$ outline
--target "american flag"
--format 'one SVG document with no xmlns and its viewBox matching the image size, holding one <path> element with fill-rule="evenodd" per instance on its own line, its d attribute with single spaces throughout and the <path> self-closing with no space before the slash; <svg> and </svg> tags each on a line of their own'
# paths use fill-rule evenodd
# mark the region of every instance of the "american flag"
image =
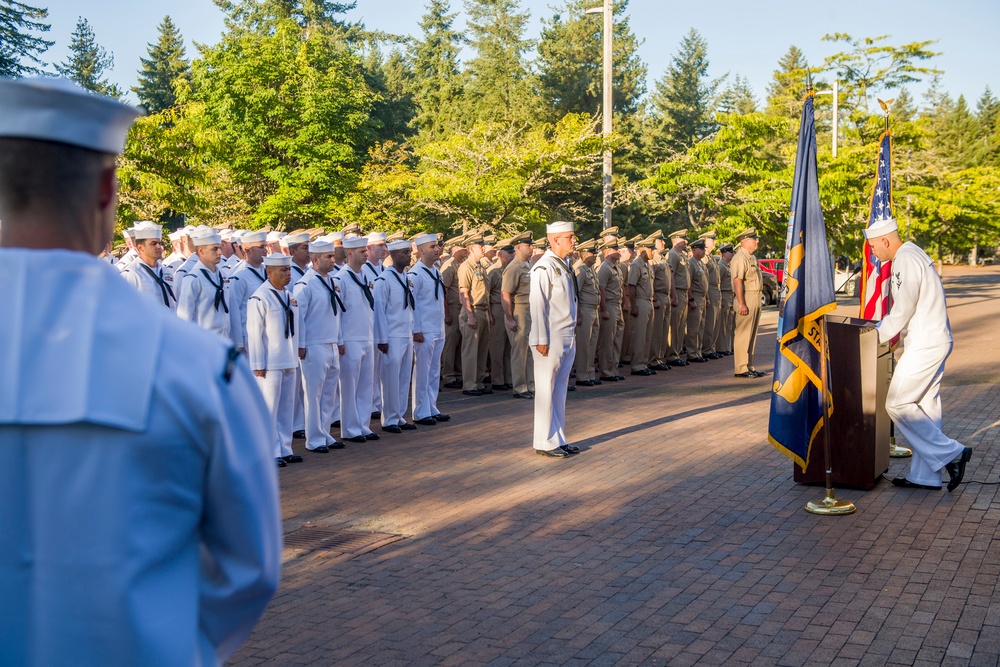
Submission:
<svg viewBox="0 0 1000 667">
<path fill-rule="evenodd" d="M 881 262 L 871 253 L 871 249 L 866 242 L 864 248 L 864 261 L 861 308 L 860 316 L 864 319 L 876 321 L 881 320 L 888 312 L 890 303 L 889 288 L 891 273 L 891 262 Z M 888 129 L 881 135 L 876 178 L 871 197 L 869 219 L 866 227 L 870 227 L 877 221 L 892 217 L 891 184 L 891 134 Z"/>
</svg>

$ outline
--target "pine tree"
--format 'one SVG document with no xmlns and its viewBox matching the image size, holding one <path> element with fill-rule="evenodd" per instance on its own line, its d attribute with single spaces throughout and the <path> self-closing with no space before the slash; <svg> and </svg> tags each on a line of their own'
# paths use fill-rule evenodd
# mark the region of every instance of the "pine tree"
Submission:
<svg viewBox="0 0 1000 667">
<path fill-rule="evenodd" d="M 538 51 L 539 83 L 541 98 L 555 120 L 568 113 L 597 113 L 601 112 L 603 76 L 603 26 L 601 16 L 590 16 L 583 14 L 588 5 L 593 5 L 593 0 L 565 0 L 565 6 L 549 19 L 544 20 Z M 635 114 L 646 89 L 647 68 L 638 55 L 637 50 L 641 43 L 632 32 L 627 15 L 628 0 L 614 2 L 613 43 L 613 112 L 620 114 Z"/>
<path fill-rule="evenodd" d="M 413 89 L 418 110 L 413 122 L 423 139 L 431 141 L 442 138 L 454 127 L 462 91 L 459 64 L 459 53 L 465 38 L 453 29 L 455 14 L 450 12 L 450 6 L 447 0 L 431 0 L 421 21 L 422 39 L 416 42 L 411 51 L 413 66 Z"/>
<path fill-rule="evenodd" d="M 114 57 L 96 43 L 94 32 L 85 18 L 80 17 L 71 38 L 70 47 L 70 55 L 64 63 L 56 65 L 57 71 L 92 92 L 117 98 L 123 96 L 120 88 L 103 77 L 106 71 L 114 67 Z"/>
<path fill-rule="evenodd" d="M 506 122 L 527 123 L 534 119 L 535 98 L 526 56 L 534 42 L 523 37 L 529 20 L 529 13 L 520 11 L 520 0 L 466 0 L 465 4 L 471 36 L 470 43 L 475 53 L 474 57 L 466 63 L 465 114 L 466 121 L 471 124 L 478 122 Z"/>
<path fill-rule="evenodd" d="M 179 80 L 190 81 L 190 65 L 186 58 L 183 38 L 169 16 L 166 16 L 158 27 L 159 37 L 157 43 L 148 45 L 149 58 L 141 58 L 142 68 L 139 72 L 139 85 L 131 89 L 137 96 L 143 107 L 150 113 L 156 113 L 173 106 L 176 102 L 175 86 Z"/>
<path fill-rule="evenodd" d="M 394 49 L 386 60 L 377 46 L 368 52 L 364 65 L 365 80 L 369 88 L 374 94 L 374 101 L 371 112 L 371 123 L 374 129 L 374 142 L 392 141 L 399 142 L 405 141 L 413 132 L 411 124 L 416 112 L 412 94 L 412 69 L 399 50 Z"/>
<path fill-rule="evenodd" d="M 742 115 L 757 112 L 757 103 L 751 86 L 748 80 L 740 75 L 737 75 L 729 86 L 722 92 L 716 105 L 716 111 L 722 113 L 734 113 Z"/>
<path fill-rule="evenodd" d="M 778 62 L 778 67 L 773 73 L 771 82 L 768 86 L 765 108 L 765 113 L 770 116 L 792 118 L 799 118 L 802 108 L 802 102 L 806 92 L 807 65 L 803 52 L 793 44 L 786 53 Z"/>
<path fill-rule="evenodd" d="M 983 166 L 989 166 L 1000 167 L 1000 100 L 993 96 L 991 89 L 988 85 L 977 103 L 976 117 L 979 125 L 977 163 Z"/>
<path fill-rule="evenodd" d="M 679 50 L 662 78 L 656 82 L 652 101 L 658 124 L 656 131 L 656 142 L 662 147 L 685 150 L 713 132 L 716 126 L 712 118 L 712 103 L 720 81 L 708 81 L 707 43 L 693 27 L 683 38 Z"/>
<path fill-rule="evenodd" d="M 45 65 L 38 57 L 54 43 L 31 33 L 49 31 L 50 25 L 41 21 L 48 16 L 48 9 L 39 8 L 13 0 L 0 0 L 0 77 L 16 78 L 39 73 L 38 65 Z"/>
</svg>

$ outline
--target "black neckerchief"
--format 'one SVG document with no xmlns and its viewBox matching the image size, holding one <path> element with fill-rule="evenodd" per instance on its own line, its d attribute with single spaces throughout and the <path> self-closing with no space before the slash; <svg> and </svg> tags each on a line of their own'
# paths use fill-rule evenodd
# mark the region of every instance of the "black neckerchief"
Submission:
<svg viewBox="0 0 1000 667">
<path fill-rule="evenodd" d="M 346 272 L 351 278 L 357 286 L 361 287 L 365 296 L 369 303 L 371 309 L 374 310 L 374 299 L 368 284 L 359 280 L 352 269 L 348 269 Z"/>
<path fill-rule="evenodd" d="M 421 266 L 422 270 L 430 276 L 434 282 L 434 296 L 435 300 L 439 300 L 438 289 L 440 288 L 443 294 L 444 290 L 444 286 L 440 275 L 435 268 L 434 272 L 430 270 L 425 266 Z"/>
<path fill-rule="evenodd" d="M 398 274 L 394 268 L 392 271 L 386 271 L 393 276 L 403 289 L 404 297 L 404 309 L 409 308 L 415 311 L 415 303 L 413 295 L 408 286 L 408 281 L 401 280 Z"/>
<path fill-rule="evenodd" d="M 266 278 L 258 273 L 253 267 L 247 264 L 246 268 L 259 280 L 262 285 L 265 281 L 266 283 Z"/>
<path fill-rule="evenodd" d="M 220 304 L 228 315 L 229 310 L 224 297 L 224 289 L 223 291 L 224 280 L 220 272 L 220 280 L 218 284 L 213 281 L 208 270 L 203 268 L 204 269 L 199 269 L 205 278 L 216 290 L 214 305 L 215 310 L 218 311 Z"/>
<path fill-rule="evenodd" d="M 297 271 L 298 271 L 300 277 L 304 277 L 306 271 L 302 269 L 297 265 L 293 262 L 291 267 Z"/>
<path fill-rule="evenodd" d="M 291 296 L 288 295 L 287 300 L 283 300 L 281 295 L 276 289 L 272 288 L 271 291 L 277 298 L 284 311 L 285 319 L 285 337 L 286 339 L 294 335 L 294 314 L 291 308 Z"/>
<path fill-rule="evenodd" d="M 177 301 L 171 288 L 165 281 L 162 276 L 162 269 L 161 267 L 158 274 L 144 262 L 139 260 L 141 265 L 160 287 L 162 297 L 165 306 L 170 307 L 170 299 Z"/>
<path fill-rule="evenodd" d="M 323 286 L 329 292 L 331 305 L 334 315 L 338 315 L 338 304 L 341 312 L 346 312 L 346 309 L 344 305 L 336 291 L 332 286 L 332 277 L 331 280 L 331 285 L 327 284 L 325 279 L 321 275 L 317 274 L 319 281 Z"/>
</svg>

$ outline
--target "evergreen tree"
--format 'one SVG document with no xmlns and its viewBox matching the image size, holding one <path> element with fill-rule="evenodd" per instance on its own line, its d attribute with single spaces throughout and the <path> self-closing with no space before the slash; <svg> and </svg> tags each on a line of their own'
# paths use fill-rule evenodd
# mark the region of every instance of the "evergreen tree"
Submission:
<svg viewBox="0 0 1000 667">
<path fill-rule="evenodd" d="M 683 38 L 679 50 L 662 78 L 656 82 L 652 100 L 657 125 L 654 136 L 656 144 L 667 149 L 685 150 L 713 132 L 716 127 L 712 117 L 712 103 L 720 81 L 708 81 L 708 70 L 707 43 L 693 27 Z"/>
<path fill-rule="evenodd" d="M 170 18 L 166 16 L 158 27 L 159 35 L 157 43 L 148 45 L 149 58 L 141 58 L 142 68 L 139 73 L 139 85 L 131 89 L 137 96 L 143 107 L 150 113 L 155 113 L 171 107 L 176 103 L 175 86 L 179 80 L 190 81 L 190 66 L 185 57 L 185 49 L 182 37 Z"/>
<path fill-rule="evenodd" d="M 366 82 L 373 95 L 373 102 L 371 116 L 375 142 L 395 141 L 401 142 L 414 133 L 411 125 L 416 112 L 412 94 L 413 76 L 412 68 L 397 48 L 393 50 L 387 60 L 380 50 L 376 47 L 369 51 L 365 60 L 364 69 Z"/>
<path fill-rule="evenodd" d="M 337 17 L 357 7 L 357 1 L 337 2 L 330 0 L 212 0 L 225 13 L 225 23 L 230 33 L 253 32 L 261 34 L 273 35 L 277 28 L 277 22 L 284 19 L 291 19 L 306 31 L 308 37 L 316 29 L 348 32 L 354 28 L 361 27 L 356 24 L 348 24 Z"/>
<path fill-rule="evenodd" d="M 534 119 L 535 99 L 530 73 L 525 57 L 534 42 L 523 38 L 530 14 L 520 11 L 520 0 L 466 0 L 465 4 L 471 36 L 470 43 L 475 53 L 474 57 L 466 63 L 465 118 L 470 125 L 479 122 L 506 122 L 527 123 Z"/>
<path fill-rule="evenodd" d="M 117 98 L 122 97 L 122 91 L 117 85 L 109 82 L 104 76 L 106 71 L 113 68 L 114 62 L 113 56 L 96 43 L 95 35 L 88 21 L 81 16 L 71 37 L 70 48 L 70 56 L 61 64 L 57 64 L 56 68 L 59 73 L 74 81 L 84 88 L 92 92 Z"/>
<path fill-rule="evenodd" d="M 899 122 L 912 122 L 917 117 L 917 110 L 914 101 L 912 97 L 906 88 L 901 88 L 896 96 L 895 100 L 891 108 L 892 118 Z"/>
<path fill-rule="evenodd" d="M 976 116 L 979 126 L 977 157 L 977 163 L 984 166 L 1000 167 L 1000 100 L 993 96 L 991 89 L 988 85 L 977 104 Z"/>
<path fill-rule="evenodd" d="M 601 112 L 603 76 L 603 26 L 601 16 L 590 16 L 583 14 L 588 5 L 593 5 L 593 0 L 565 0 L 565 6 L 549 19 L 544 20 L 538 51 L 539 83 L 541 99 L 554 118 L 559 118 L 568 113 L 597 113 Z M 627 15 L 628 0 L 617 0 L 614 4 L 613 43 L 613 113 L 634 115 L 646 90 L 646 67 L 636 52 L 641 43 L 632 32 Z"/>
<path fill-rule="evenodd" d="M 757 112 L 757 103 L 751 86 L 748 80 L 740 75 L 737 75 L 732 83 L 723 92 L 719 97 L 716 107 L 717 112 L 724 113 L 735 113 L 743 115 Z"/>
<path fill-rule="evenodd" d="M 38 65 L 44 64 L 39 57 L 54 43 L 31 33 L 49 31 L 50 25 L 41 21 L 48 16 L 48 9 L 39 8 L 13 0 L 0 0 L 0 77 L 9 77 L 16 78 L 39 73 Z"/>
<path fill-rule="evenodd" d="M 768 86 L 765 108 L 765 113 L 770 116 L 781 117 L 796 119 L 800 117 L 802 108 L 802 102 L 806 92 L 807 65 L 803 52 L 793 44 L 786 53 L 778 62 L 778 67 L 773 73 L 771 82 Z"/>
<path fill-rule="evenodd" d="M 413 63 L 413 87 L 415 99 L 418 108 L 413 123 L 422 137 L 430 141 L 442 138 L 454 127 L 457 114 L 456 107 L 461 100 L 462 86 L 459 65 L 459 53 L 465 38 L 453 29 L 455 14 L 450 12 L 450 6 L 447 0 L 431 0 L 421 21 L 422 39 L 416 42 L 411 51 Z"/>
</svg>

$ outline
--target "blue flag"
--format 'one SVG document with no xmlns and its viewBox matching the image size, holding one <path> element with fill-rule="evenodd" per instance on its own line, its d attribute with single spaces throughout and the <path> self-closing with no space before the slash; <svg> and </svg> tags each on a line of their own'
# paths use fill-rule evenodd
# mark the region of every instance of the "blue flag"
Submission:
<svg viewBox="0 0 1000 667">
<path fill-rule="evenodd" d="M 786 237 L 786 265 L 780 299 L 773 390 L 771 398 L 768 436 L 773 446 L 794 461 L 804 470 L 808 464 L 812 444 L 824 423 L 822 397 L 820 335 L 821 317 L 836 308 L 832 265 L 819 197 L 813 96 L 810 92 L 804 103 L 794 172 L 791 208 Z"/>
</svg>

